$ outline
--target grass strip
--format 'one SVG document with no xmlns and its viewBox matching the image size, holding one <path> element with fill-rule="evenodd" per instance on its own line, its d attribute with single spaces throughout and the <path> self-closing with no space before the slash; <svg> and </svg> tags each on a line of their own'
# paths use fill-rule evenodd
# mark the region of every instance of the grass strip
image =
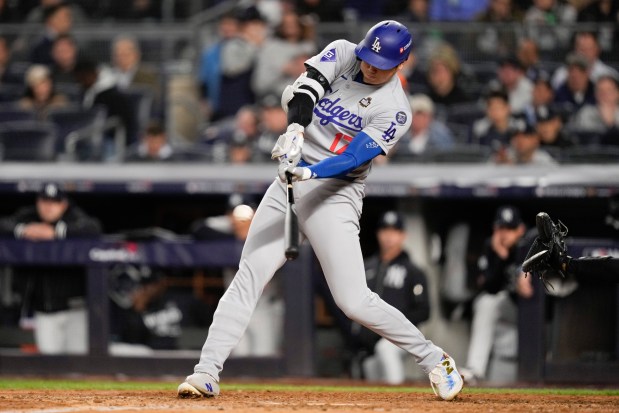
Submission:
<svg viewBox="0 0 619 413">
<path fill-rule="evenodd" d="M 0 383 L 0 390 L 99 390 L 130 391 L 146 390 L 175 392 L 178 383 L 161 381 L 155 382 L 123 380 L 103 380 L 81 379 L 70 380 L 9 378 L 1 378 Z M 222 391 L 293 391 L 316 392 L 366 392 L 403 393 L 426 393 L 431 392 L 430 386 L 408 387 L 376 386 L 335 386 L 329 386 L 285 384 L 264 382 L 265 383 L 225 383 L 221 385 Z M 538 388 L 501 388 L 465 387 L 464 394 L 522 394 L 535 395 L 606 396 L 619 396 L 619 389 L 565 388 L 550 387 Z"/>
</svg>

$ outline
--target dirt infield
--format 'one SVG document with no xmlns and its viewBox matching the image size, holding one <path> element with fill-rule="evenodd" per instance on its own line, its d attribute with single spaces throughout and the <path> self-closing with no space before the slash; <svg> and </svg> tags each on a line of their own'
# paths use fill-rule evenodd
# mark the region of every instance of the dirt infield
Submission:
<svg viewBox="0 0 619 413">
<path fill-rule="evenodd" d="M 305 413 L 344 412 L 348 413 L 375 412 L 413 412 L 434 413 L 450 411 L 461 413 L 502 412 L 603 412 L 619 412 L 619 396 L 588 395 L 584 396 L 519 394 L 512 392 L 480 393 L 472 389 L 464 392 L 453 402 L 440 401 L 429 391 L 410 392 L 404 391 L 377 392 L 370 388 L 366 392 L 362 387 L 353 391 L 334 391 L 270 390 L 266 387 L 259 390 L 223 390 L 221 396 L 211 399 L 177 399 L 173 387 L 169 391 L 151 390 L 147 391 L 87 390 L 0 390 L 0 412 L 54 413 L 77 412 L 142 412 L 149 413 L 189 411 L 222 411 L 228 413 L 274 412 L 279 413 Z"/>
</svg>

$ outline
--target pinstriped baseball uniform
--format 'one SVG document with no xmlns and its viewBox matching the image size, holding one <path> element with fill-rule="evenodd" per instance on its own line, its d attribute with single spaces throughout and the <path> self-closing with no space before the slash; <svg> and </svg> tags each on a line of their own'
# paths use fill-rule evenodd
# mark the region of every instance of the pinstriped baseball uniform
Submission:
<svg viewBox="0 0 619 413">
<path fill-rule="evenodd" d="M 410 353 L 426 372 L 430 372 L 442 358 L 443 350 L 432 343 L 399 311 L 387 304 L 367 287 L 363 259 L 359 241 L 359 222 L 364 194 L 364 181 L 370 170 L 371 162 L 362 165 L 343 178 L 311 179 L 294 183 L 296 207 L 302 239 L 307 239 L 318 257 L 331 292 L 336 302 L 348 317 L 374 331 Z M 312 122 L 306 128 L 302 159 L 307 164 L 314 164 L 324 159 L 341 153 L 356 134 L 363 131 L 373 139 L 369 145 L 378 145 L 386 154 L 410 126 L 412 116 L 406 95 L 397 76 L 393 76 L 386 84 L 379 86 L 363 84 L 359 75 L 360 62 L 354 54 L 355 45 L 345 40 L 339 40 L 330 44 L 319 54 L 305 62 L 320 72 L 329 80 L 330 88 L 314 107 Z M 267 190 L 252 222 L 235 278 L 221 298 L 195 371 L 210 374 L 217 379 L 225 361 L 242 336 L 263 288 L 284 262 L 284 221 L 287 202 L 285 184 L 276 179 Z"/>
</svg>

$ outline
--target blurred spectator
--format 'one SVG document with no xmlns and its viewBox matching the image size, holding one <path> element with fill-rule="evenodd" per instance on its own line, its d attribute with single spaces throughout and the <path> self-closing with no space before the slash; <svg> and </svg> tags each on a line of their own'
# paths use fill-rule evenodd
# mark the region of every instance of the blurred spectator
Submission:
<svg viewBox="0 0 619 413">
<path fill-rule="evenodd" d="M 281 95 L 286 86 L 293 83 L 305 70 L 304 62 L 315 53 L 317 47 L 313 39 L 308 36 L 312 28 L 306 27 L 307 23 L 303 21 L 297 13 L 289 11 L 283 14 L 281 22 L 275 30 L 275 36 L 266 39 L 257 56 L 252 79 L 252 87 L 258 100 L 268 94 Z"/>
<path fill-rule="evenodd" d="M 522 21 L 522 13 L 514 7 L 512 0 L 490 0 L 486 10 L 475 16 L 475 21 L 482 23 L 491 23 L 486 25 L 477 38 L 477 47 L 482 51 L 488 54 L 499 55 L 506 55 L 513 49 L 516 43 L 516 37 L 513 28 L 509 24 Z M 502 23 L 507 25 L 501 27 Z"/>
<path fill-rule="evenodd" d="M 228 144 L 228 154 L 227 161 L 232 164 L 244 164 L 252 162 L 254 151 L 252 143 L 247 137 L 239 135 L 234 135 L 232 139 Z"/>
<path fill-rule="evenodd" d="M 413 324 L 418 325 L 428 319 L 430 314 L 429 294 L 427 286 L 426 274 L 412 262 L 404 247 L 407 235 L 403 216 L 394 211 L 386 211 L 378 222 L 376 234 L 379 251 L 365 260 L 366 275 L 368 287 L 390 305 L 400 310 Z M 362 361 L 364 377 L 371 381 L 380 381 L 392 384 L 400 384 L 404 382 L 406 370 L 405 360 L 409 357 L 408 353 L 394 344 L 356 323 L 352 323 L 351 332 L 364 353 L 371 355 Z"/>
<path fill-rule="evenodd" d="M 531 298 L 533 292 L 529 279 L 525 278 L 520 269 L 522 249 L 524 245 L 528 245 L 525 240 L 526 229 L 519 210 L 512 206 L 506 205 L 498 208 L 495 214 L 492 235 L 485 241 L 482 254 L 478 260 L 478 273 L 477 286 L 479 292 L 473 303 L 473 316 L 467 361 L 462 373 L 471 382 L 492 379 L 504 381 L 516 380 L 516 367 L 513 362 L 511 371 L 499 371 L 500 377 L 489 377 L 489 366 L 492 356 L 514 361 L 518 354 L 517 321 L 517 301 L 519 297 L 525 299 Z"/>
<path fill-rule="evenodd" d="M 208 127 L 204 134 L 203 144 L 212 145 L 212 160 L 215 162 L 227 162 L 232 160 L 231 157 L 234 157 L 235 163 L 242 163 L 249 162 L 252 158 L 254 153 L 252 147 L 257 140 L 260 133 L 258 112 L 253 105 L 247 105 L 240 108 L 233 119 L 226 119 Z"/>
<path fill-rule="evenodd" d="M 429 89 L 428 95 L 436 104 L 448 106 L 454 104 L 466 102 L 471 100 L 459 85 L 459 80 L 461 63 L 456 51 L 450 44 L 441 44 L 433 53 L 430 57 L 427 74 Z"/>
<path fill-rule="evenodd" d="M 43 354 L 86 354 L 88 350 L 88 320 L 86 308 L 86 286 L 84 269 L 76 267 L 31 267 L 21 266 L 14 269 L 17 277 L 26 281 L 24 296 L 25 309 L 33 311 L 35 324 L 35 341 L 39 352 Z M 38 195 L 35 207 L 25 207 L 18 210 L 13 215 L 0 219 L 0 235 L 37 242 L 69 238 L 96 237 L 102 232 L 98 220 L 86 214 L 82 209 L 70 202 L 65 192 L 55 183 L 45 183 Z"/>
<path fill-rule="evenodd" d="M 599 77 L 607 75 L 613 76 L 619 80 L 619 72 L 613 68 L 604 63 L 600 59 L 600 48 L 596 34 L 591 32 L 579 32 L 574 37 L 573 54 L 577 54 L 584 57 L 587 63 L 589 79 L 595 83 Z M 552 79 L 552 85 L 557 90 L 568 78 L 569 65 L 567 64 L 555 70 Z"/>
<path fill-rule="evenodd" d="M 205 110 L 207 118 L 211 120 L 216 120 L 220 118 L 220 105 L 222 98 L 222 60 L 221 53 L 225 43 L 234 39 L 240 34 L 240 22 L 235 13 L 230 13 L 222 16 L 217 23 L 217 34 L 218 38 L 215 42 L 203 50 L 198 69 L 198 74 L 203 96 L 205 100 Z"/>
<path fill-rule="evenodd" d="M 0 24 L 9 23 L 17 23 L 21 21 L 18 11 L 13 6 L 10 0 L 0 0 Z"/>
<path fill-rule="evenodd" d="M 26 89 L 25 96 L 18 101 L 18 105 L 22 108 L 34 111 L 38 120 L 45 120 L 50 109 L 58 108 L 67 106 L 68 100 L 66 96 L 55 91 L 54 83 L 50 71 L 47 66 L 35 64 L 30 66 L 26 73 L 25 77 Z"/>
<path fill-rule="evenodd" d="M 493 162 L 497 164 L 528 165 L 554 165 L 557 163 L 551 155 L 540 147 L 540 138 L 537 132 L 532 126 L 527 123 L 525 119 L 520 118 L 513 121 L 508 133 L 510 137 L 510 143 L 507 148 L 502 147 L 495 151 L 493 155 Z"/>
<path fill-rule="evenodd" d="M 88 19 L 87 15 L 78 2 L 73 1 L 55 0 L 40 0 L 39 5 L 30 10 L 26 16 L 25 23 L 40 23 L 44 21 L 46 12 L 46 9 L 64 3 L 68 3 L 68 5 L 71 10 L 72 19 L 75 24 L 81 24 L 86 23 Z"/>
<path fill-rule="evenodd" d="M 550 83 L 550 79 L 546 72 L 540 72 L 538 76 L 534 81 L 533 85 L 532 98 L 530 104 L 525 107 L 523 113 L 529 123 L 533 125 L 537 124 L 537 108 L 544 106 L 554 106 L 554 91 Z"/>
<path fill-rule="evenodd" d="M 140 21 L 157 21 L 161 20 L 161 0 L 111 0 L 110 2 L 109 15 L 119 20 Z"/>
<path fill-rule="evenodd" d="M 512 1 L 513 0 L 490 0 L 486 9 L 480 13 L 476 15 L 476 20 L 480 22 L 491 23 L 507 23 L 522 20 L 523 16 L 520 10 L 516 8 Z"/>
<path fill-rule="evenodd" d="M 573 139 L 569 138 L 565 132 L 564 123 L 561 114 L 553 109 L 551 106 L 542 106 L 544 105 L 536 107 L 536 120 L 535 129 L 540 139 L 541 147 L 544 148 L 555 148 L 564 149 L 574 145 Z"/>
<path fill-rule="evenodd" d="M 261 162 L 267 162 L 271 161 L 271 151 L 280 135 L 286 131 L 287 127 L 287 115 L 281 106 L 280 97 L 275 95 L 267 95 L 261 102 L 259 112 L 259 126 L 260 132 L 255 146 L 254 161 Z"/>
<path fill-rule="evenodd" d="M 576 10 L 572 5 L 561 0 L 533 0 L 533 3 L 526 12 L 523 21 L 527 25 L 528 37 L 535 38 L 542 50 L 551 51 L 565 46 L 569 41 L 570 31 L 561 25 L 568 25 L 576 21 Z"/>
<path fill-rule="evenodd" d="M 403 63 L 402 69 L 397 73 L 401 80 L 404 79 L 403 86 L 410 94 L 427 94 L 429 89 L 427 76 L 421 68 L 420 61 L 412 50 L 410 57 Z"/>
<path fill-rule="evenodd" d="M 66 83 L 64 84 L 76 83 L 74 70 L 78 59 L 78 47 L 74 38 L 74 37 L 69 34 L 62 34 L 54 40 L 52 48 L 52 57 L 53 63 L 51 67 L 52 71 L 52 77 L 56 83 Z"/>
<path fill-rule="evenodd" d="M 509 131 L 512 119 L 511 114 L 511 110 L 507 94 L 503 89 L 489 91 L 485 97 L 486 115 L 482 118 L 474 121 L 472 128 L 472 135 L 471 139 L 472 143 L 491 147 L 496 150 L 508 145 L 510 136 Z"/>
<path fill-rule="evenodd" d="M 70 33 L 73 25 L 73 18 L 70 6 L 64 2 L 58 2 L 60 3 L 44 8 L 44 28 L 45 32 L 42 38 L 32 47 L 30 59 L 33 63 L 37 63 L 49 65 L 53 65 L 52 52 L 53 42 L 59 35 Z"/>
<path fill-rule="evenodd" d="M 114 40 L 112 47 L 112 72 L 116 80 L 116 83 L 119 89 L 123 90 L 135 85 L 147 87 L 155 91 L 159 89 L 159 80 L 156 72 L 141 62 L 141 53 L 139 45 L 136 39 L 130 36 L 125 35 L 121 35 Z"/>
<path fill-rule="evenodd" d="M 595 87 L 589 76 L 589 62 L 582 54 L 570 53 L 566 59 L 567 68 L 568 72 L 566 80 L 555 90 L 555 102 L 564 106 L 572 112 L 575 112 L 585 105 L 590 104 L 595 105 Z"/>
<path fill-rule="evenodd" d="M 403 13 L 399 9 L 395 10 L 395 6 L 393 12 L 388 15 L 396 15 L 396 20 L 404 23 L 405 25 L 407 22 L 414 23 L 430 22 L 430 14 L 429 16 L 430 7 L 429 0 L 409 0 L 405 3 L 407 4 L 406 9 Z"/>
<path fill-rule="evenodd" d="M 344 15 L 343 10 L 346 2 L 343 0 L 297 0 L 294 2 L 295 8 L 300 15 L 312 15 L 318 18 L 319 22 L 344 22 Z"/>
<path fill-rule="evenodd" d="M 255 103 L 255 98 L 251 83 L 252 75 L 257 57 L 268 35 L 268 28 L 266 22 L 255 7 L 250 7 L 240 12 L 241 30 L 239 35 L 223 43 L 221 53 L 221 89 L 226 91 L 225 95 L 220 99 L 218 112 L 214 114 L 214 120 L 232 116 L 244 105 Z"/>
<path fill-rule="evenodd" d="M 584 105 L 573 117 L 570 127 L 577 131 L 599 134 L 602 139 L 601 144 L 619 144 L 619 90 L 618 81 L 614 78 L 610 76 L 602 76 L 598 80 L 595 86 L 595 91 L 597 102 L 595 105 Z"/>
<path fill-rule="evenodd" d="M 606 22 L 617 23 L 619 19 L 619 3 L 612 0 L 594 0 L 587 2 L 589 3 L 578 12 L 578 22 Z"/>
<path fill-rule="evenodd" d="M 540 64 L 539 49 L 536 41 L 530 38 L 523 38 L 518 43 L 518 47 L 516 55 L 525 73 L 526 77 L 533 81 L 543 74 L 547 75 L 543 69 L 541 69 Z"/>
<path fill-rule="evenodd" d="M 246 2 L 245 4 L 253 3 L 261 15 L 266 21 L 269 28 L 273 28 L 280 24 L 282 16 L 285 11 L 290 11 L 294 10 L 291 5 L 289 0 L 283 2 L 279 0 L 257 0 L 259 1 Z"/>
<path fill-rule="evenodd" d="M 114 78 L 100 71 L 95 62 L 87 59 L 82 59 L 76 63 L 75 71 L 76 77 L 83 90 L 82 106 L 89 109 L 95 105 L 100 105 L 106 108 L 108 119 L 115 119 L 123 127 L 126 134 L 126 145 L 132 144 L 138 139 L 137 122 L 131 104 L 126 95 L 119 91 L 115 84 Z"/>
<path fill-rule="evenodd" d="M 344 16 L 346 21 L 370 22 L 375 20 L 377 16 L 382 16 L 386 6 L 384 1 L 379 2 L 374 0 L 352 0 L 354 1 L 347 0 L 344 10 Z"/>
<path fill-rule="evenodd" d="M 246 331 L 240 342 L 233 350 L 231 354 L 232 357 L 244 357 L 251 356 L 260 357 L 275 356 L 280 354 L 283 335 L 284 302 L 280 290 L 278 279 L 274 277 L 267 285 L 258 302 Z M 192 223 L 192 233 L 194 238 L 202 240 L 232 239 L 237 242 L 238 251 L 241 250 L 246 239 L 255 213 L 252 200 L 240 194 L 232 194 L 228 203 L 228 208 L 225 215 L 212 217 Z M 236 272 L 237 268 L 225 268 L 223 274 L 225 287 L 228 288 Z"/>
<path fill-rule="evenodd" d="M 168 141 L 167 135 L 164 129 L 160 123 L 156 121 L 152 121 L 147 127 L 139 143 L 134 144 L 127 149 L 127 153 L 125 159 L 126 162 L 159 162 L 174 161 L 180 159 Z"/>
<path fill-rule="evenodd" d="M 599 31 L 599 42 L 602 48 L 616 53 L 619 42 L 619 31 L 616 24 L 619 23 L 619 2 L 612 0 L 591 0 L 589 4 L 580 10 L 578 14 L 578 22 L 591 22 L 598 23 Z"/>
<path fill-rule="evenodd" d="M 23 75 L 18 74 L 13 68 L 13 62 L 10 44 L 5 36 L 0 35 L 0 84 L 9 83 L 23 83 Z"/>
<path fill-rule="evenodd" d="M 155 69 L 148 66 L 141 61 L 141 51 L 137 40 L 131 36 L 125 35 L 121 35 L 114 40 L 112 47 L 112 73 L 115 78 L 117 87 L 122 91 L 132 87 L 145 88 L 149 90 L 152 94 L 154 107 L 159 108 L 161 96 L 161 85 L 159 76 Z"/>
<path fill-rule="evenodd" d="M 501 87 L 507 91 L 509 99 L 510 106 L 512 113 L 520 113 L 524 111 L 525 107 L 531 103 L 532 99 L 533 83 L 525 75 L 524 68 L 518 59 L 514 55 L 501 59 L 498 70 L 497 79 Z"/>
<path fill-rule="evenodd" d="M 489 0 L 433 0 L 430 4 L 430 15 L 432 21 L 466 21 L 473 20 L 475 16 L 484 11 L 488 6 Z"/>
<path fill-rule="evenodd" d="M 413 117 L 410 132 L 401 139 L 394 150 L 390 151 L 389 156 L 391 160 L 396 161 L 402 158 L 405 160 L 410 159 L 410 155 L 419 156 L 429 151 L 436 150 L 449 150 L 454 146 L 455 142 L 453 135 L 446 125 L 434 118 L 434 105 L 432 101 L 428 96 L 421 94 L 411 95 L 409 100 Z"/>
</svg>

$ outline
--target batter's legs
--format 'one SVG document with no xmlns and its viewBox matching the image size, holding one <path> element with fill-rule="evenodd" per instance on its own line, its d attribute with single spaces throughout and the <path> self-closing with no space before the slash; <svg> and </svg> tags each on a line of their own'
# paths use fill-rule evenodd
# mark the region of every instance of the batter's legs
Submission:
<svg viewBox="0 0 619 413">
<path fill-rule="evenodd" d="M 301 223 L 301 227 L 319 260 L 335 302 L 349 318 L 370 329 L 413 355 L 418 363 L 427 374 L 441 361 L 444 351 L 425 338 L 421 332 L 397 309 L 389 305 L 367 287 L 363 259 L 359 239 L 359 207 L 352 202 L 345 202 L 345 195 L 325 200 L 319 205 L 303 205 L 303 195 L 297 205 L 301 216 L 305 216 L 305 221 Z"/>
<path fill-rule="evenodd" d="M 259 298 L 266 284 L 270 281 L 274 274 L 285 262 L 284 251 L 284 242 L 285 194 L 283 186 L 278 182 L 274 182 L 267 191 L 254 216 L 243 250 L 238 270 L 232 282 L 220 300 L 202 350 L 200 360 L 193 370 L 198 373 L 207 373 L 218 380 L 225 361 L 239 341 L 246 329 Z"/>
</svg>

